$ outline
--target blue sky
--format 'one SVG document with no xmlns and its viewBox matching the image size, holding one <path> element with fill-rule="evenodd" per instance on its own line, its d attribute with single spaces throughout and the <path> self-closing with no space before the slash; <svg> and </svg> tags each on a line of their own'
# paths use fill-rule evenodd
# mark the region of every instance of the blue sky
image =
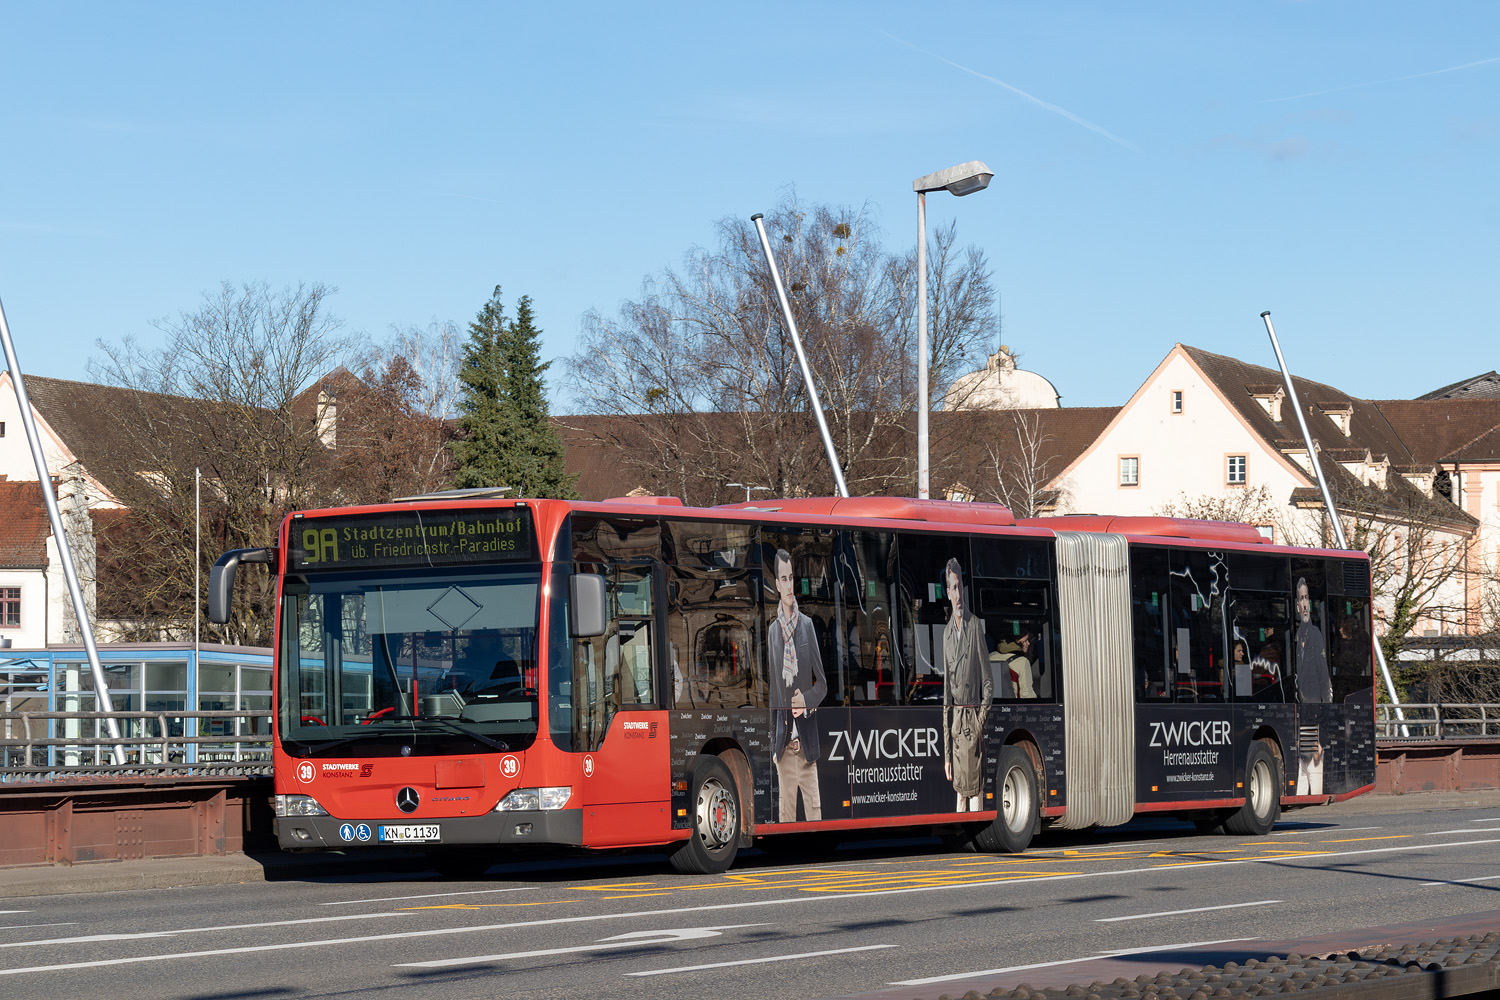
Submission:
<svg viewBox="0 0 1500 1000">
<path fill-rule="evenodd" d="M 1199 3 L 981 3 L 923 10 L 906 3 L 681 5 L 539 4 L 5 4 L 6 56 L 0 64 L 0 292 L 25 373 L 84 380 L 97 338 L 160 342 L 151 321 L 191 307 L 222 280 L 319 281 L 339 287 L 331 306 L 350 328 L 383 340 L 392 326 L 470 320 L 494 286 L 533 297 L 549 357 L 572 355 L 584 312 L 612 313 L 651 274 L 712 239 L 715 219 L 771 210 L 789 186 L 804 200 L 871 206 L 893 250 L 915 242 L 914 177 L 975 157 L 996 171 L 989 190 L 967 198 L 929 197 L 930 224 L 957 217 L 961 239 L 986 250 L 1003 300 L 1004 340 L 1059 388 L 1065 405 L 1121 404 L 1177 341 L 1275 366 L 1258 312 L 1269 309 L 1296 372 L 1371 398 L 1408 397 L 1496 366 L 1500 289 L 1500 3 L 1348 1 Z"/>
</svg>

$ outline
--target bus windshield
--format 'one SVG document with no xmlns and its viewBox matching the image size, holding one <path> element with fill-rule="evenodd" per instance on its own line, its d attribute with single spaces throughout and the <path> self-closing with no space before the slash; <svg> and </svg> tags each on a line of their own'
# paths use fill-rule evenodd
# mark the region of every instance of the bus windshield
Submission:
<svg viewBox="0 0 1500 1000">
<path fill-rule="evenodd" d="M 538 563 L 471 569 L 309 574 L 288 577 L 284 589 L 282 659 L 278 711 L 282 739 L 293 753 L 348 755 L 474 753 L 485 747 L 517 751 L 533 743 L 538 727 L 537 634 L 541 572 Z"/>
</svg>

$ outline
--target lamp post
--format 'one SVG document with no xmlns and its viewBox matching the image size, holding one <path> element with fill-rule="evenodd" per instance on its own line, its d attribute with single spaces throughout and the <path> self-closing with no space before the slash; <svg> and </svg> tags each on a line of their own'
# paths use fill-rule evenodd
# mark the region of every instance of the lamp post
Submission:
<svg viewBox="0 0 1500 1000">
<path fill-rule="evenodd" d="M 735 488 L 744 488 L 746 492 L 745 502 L 750 502 L 752 491 L 771 491 L 771 487 L 765 486 L 753 486 L 737 482 L 725 483 L 726 487 Z"/>
<path fill-rule="evenodd" d="M 929 424 L 927 298 L 925 196 L 928 192 L 945 190 L 959 197 L 983 190 L 994 175 L 982 161 L 974 160 L 915 179 L 912 183 L 918 199 L 918 221 L 919 237 L 917 246 L 918 320 L 918 498 L 929 498 Z"/>
</svg>

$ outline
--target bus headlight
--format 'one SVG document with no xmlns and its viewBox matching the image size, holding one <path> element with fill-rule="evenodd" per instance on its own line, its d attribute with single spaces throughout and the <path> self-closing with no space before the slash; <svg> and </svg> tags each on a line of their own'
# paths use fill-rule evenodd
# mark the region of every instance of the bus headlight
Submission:
<svg viewBox="0 0 1500 1000">
<path fill-rule="evenodd" d="M 494 811 L 548 811 L 562 809 L 571 797 L 571 786 L 554 786 L 535 788 L 519 788 L 512 791 L 504 797 L 496 807 Z"/>
<path fill-rule="evenodd" d="M 328 811 L 311 796 L 296 794 L 277 794 L 275 798 L 275 809 L 277 817 L 295 817 L 324 816 L 329 815 Z"/>
</svg>

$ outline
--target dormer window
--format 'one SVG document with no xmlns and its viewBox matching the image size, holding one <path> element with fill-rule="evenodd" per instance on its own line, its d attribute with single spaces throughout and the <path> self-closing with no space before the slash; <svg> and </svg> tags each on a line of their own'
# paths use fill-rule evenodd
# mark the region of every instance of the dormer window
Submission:
<svg viewBox="0 0 1500 1000">
<path fill-rule="evenodd" d="M 1283 386 L 1274 384 L 1247 385 L 1247 389 L 1252 397 L 1274 422 L 1280 423 L 1282 419 L 1282 403 L 1285 398 L 1285 390 Z"/>
<path fill-rule="evenodd" d="M 1314 404 L 1314 410 L 1331 420 L 1345 437 L 1350 437 L 1352 429 L 1352 404 L 1346 401 L 1341 402 L 1322 402 Z"/>
</svg>

